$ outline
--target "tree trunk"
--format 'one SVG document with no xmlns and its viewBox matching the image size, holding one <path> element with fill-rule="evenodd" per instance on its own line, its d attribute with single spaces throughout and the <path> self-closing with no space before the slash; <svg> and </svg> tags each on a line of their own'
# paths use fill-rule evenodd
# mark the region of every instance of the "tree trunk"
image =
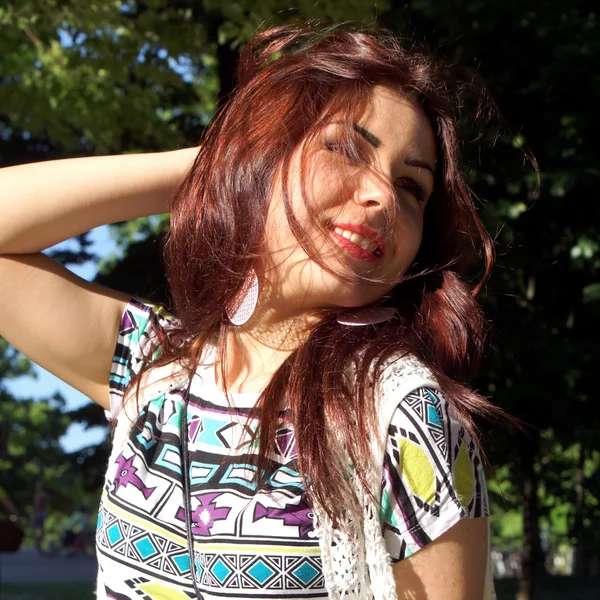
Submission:
<svg viewBox="0 0 600 600">
<path fill-rule="evenodd" d="M 530 438 L 524 438 L 521 449 L 521 462 L 524 474 L 523 487 L 523 544 L 521 564 L 522 571 L 517 600 L 533 600 L 535 591 L 536 580 L 542 558 L 539 530 L 537 501 L 538 483 L 534 467 L 538 446 L 538 434 L 534 432 Z"/>
<path fill-rule="evenodd" d="M 217 109 L 221 108 L 234 90 L 237 83 L 237 70 L 239 59 L 240 51 L 238 46 L 233 47 L 233 40 L 220 40 L 219 33 L 221 26 L 225 23 L 222 11 L 210 11 L 206 12 L 201 8 L 202 4 L 198 3 L 198 11 L 196 18 L 204 23 L 206 28 L 208 41 L 216 44 L 216 53 L 219 82 L 219 89 L 217 95 Z"/>
<path fill-rule="evenodd" d="M 236 83 L 236 73 L 239 57 L 239 52 L 237 48 L 232 47 L 231 41 L 227 41 L 222 44 L 217 44 L 217 57 L 220 86 L 218 94 L 218 106 L 221 107 L 228 99 L 235 87 Z"/>
</svg>

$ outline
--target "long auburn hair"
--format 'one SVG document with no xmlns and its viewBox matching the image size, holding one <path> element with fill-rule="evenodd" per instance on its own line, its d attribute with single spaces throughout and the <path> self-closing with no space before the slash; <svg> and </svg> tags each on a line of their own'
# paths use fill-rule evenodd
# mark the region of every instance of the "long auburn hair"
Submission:
<svg viewBox="0 0 600 600">
<path fill-rule="evenodd" d="M 207 344 L 217 341 L 224 366 L 225 342 L 232 329 L 224 309 L 233 302 L 262 248 L 268 209 L 277 168 L 286 173 L 293 153 L 328 115 L 340 115 L 346 123 L 352 123 L 358 106 L 365 106 L 375 84 L 386 84 L 418 105 L 426 113 L 436 137 L 438 154 L 435 187 L 425 211 L 422 244 L 410 271 L 385 299 L 385 304 L 397 309 L 398 318 L 370 327 L 348 327 L 337 323 L 335 310 L 325 315 L 306 339 L 280 366 L 261 395 L 251 415 L 260 419 L 256 464 L 259 482 L 266 481 L 269 458 L 284 407 L 294 429 L 298 450 L 298 466 L 311 500 L 319 502 L 335 523 L 345 508 L 339 501 L 342 493 L 353 493 L 348 484 L 347 465 L 335 463 L 336 445 L 340 440 L 358 478 L 365 484 L 377 408 L 373 386 L 387 360 L 410 352 L 426 364 L 435 375 L 452 412 L 478 441 L 473 415 L 500 416 L 503 412 L 467 386 L 480 362 L 488 326 L 476 297 L 494 263 L 494 246 L 477 213 L 471 192 L 460 171 L 457 120 L 465 91 L 474 91 L 476 116 L 492 109 L 484 89 L 449 66 L 383 32 L 284 26 L 257 33 L 242 51 L 238 71 L 238 86 L 204 134 L 195 163 L 172 201 L 170 230 L 165 247 L 165 263 L 177 321 L 172 328 L 159 334 L 160 355 L 150 368 L 178 360 L 192 372 Z M 472 286 L 461 277 L 479 259 L 483 267 L 479 282 Z M 355 378 L 347 378 L 348 365 L 352 365 Z M 296 232 L 294 217 L 289 215 L 292 231 Z"/>
</svg>

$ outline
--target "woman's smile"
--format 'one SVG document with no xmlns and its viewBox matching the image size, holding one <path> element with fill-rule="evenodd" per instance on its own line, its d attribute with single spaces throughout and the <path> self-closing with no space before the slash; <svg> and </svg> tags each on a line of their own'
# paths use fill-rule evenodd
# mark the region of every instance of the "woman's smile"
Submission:
<svg viewBox="0 0 600 600">
<path fill-rule="evenodd" d="M 385 255 L 385 243 L 381 234 L 376 230 L 365 225 L 340 223 L 336 223 L 332 225 L 331 234 L 336 243 L 355 259 L 371 262 L 379 261 Z"/>
</svg>

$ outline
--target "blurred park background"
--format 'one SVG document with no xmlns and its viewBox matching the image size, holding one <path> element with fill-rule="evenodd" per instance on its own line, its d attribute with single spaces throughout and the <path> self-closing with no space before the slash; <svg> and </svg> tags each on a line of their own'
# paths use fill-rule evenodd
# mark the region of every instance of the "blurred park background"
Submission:
<svg viewBox="0 0 600 600">
<path fill-rule="evenodd" d="M 576 0 L 222 0 L 4 0 L 0 3 L 0 166 L 66 157 L 168 150 L 196 144 L 204 127 L 235 85 L 234 70 L 239 49 L 258 27 L 308 19 L 383 27 L 427 45 L 436 54 L 474 70 L 487 83 L 509 127 L 498 138 L 494 147 L 479 144 L 465 129 L 464 165 L 489 231 L 497 237 L 498 264 L 482 295 L 493 325 L 487 357 L 473 386 L 530 425 L 527 435 L 483 422 L 484 446 L 490 458 L 489 492 L 492 506 L 493 555 L 500 599 L 600 598 L 600 411 L 598 407 L 600 310 L 600 154 L 598 150 L 600 91 L 600 4 Z M 21 547 L 33 546 L 31 519 L 36 483 L 46 491 L 49 510 L 47 525 L 57 533 L 80 504 L 96 510 L 109 450 L 104 412 L 54 381 L 0 339 L 0 493 L 16 505 L 26 534 Z M 158 301 L 168 301 L 160 257 L 161 239 L 168 225 L 165 218 L 156 218 L 116 224 L 84 235 L 48 252 L 80 274 L 112 287 Z M 92 598 L 92 584 L 61 584 L 54 587 L 4 581 L 0 598 Z M 521 157 L 525 143 L 535 155 L 541 168 L 541 186 L 536 193 L 536 173 Z M 9 510 L 2 506 L 0 519 L 7 519 Z"/>
</svg>

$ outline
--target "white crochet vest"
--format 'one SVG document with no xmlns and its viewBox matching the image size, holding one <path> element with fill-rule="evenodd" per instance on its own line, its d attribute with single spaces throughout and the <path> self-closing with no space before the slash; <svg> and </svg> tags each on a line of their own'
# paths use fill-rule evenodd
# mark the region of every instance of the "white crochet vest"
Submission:
<svg viewBox="0 0 600 600">
<path fill-rule="evenodd" d="M 359 483 L 355 482 L 357 496 L 362 506 L 362 518 L 357 518 L 349 513 L 343 518 L 338 528 L 334 528 L 325 513 L 318 505 L 314 507 L 315 532 L 319 538 L 325 583 L 330 600 L 397 600 L 396 586 L 390 557 L 383 537 L 378 508 Z M 439 389 L 439 385 L 429 370 L 412 355 L 390 360 L 384 369 L 379 384 L 379 431 L 372 438 L 372 464 L 378 466 L 371 475 L 370 488 L 375 498 L 379 497 L 383 472 L 385 444 L 390 423 L 399 402 L 409 393 L 421 387 Z M 489 558 L 488 546 L 488 565 L 483 600 L 496 600 Z"/>
</svg>

